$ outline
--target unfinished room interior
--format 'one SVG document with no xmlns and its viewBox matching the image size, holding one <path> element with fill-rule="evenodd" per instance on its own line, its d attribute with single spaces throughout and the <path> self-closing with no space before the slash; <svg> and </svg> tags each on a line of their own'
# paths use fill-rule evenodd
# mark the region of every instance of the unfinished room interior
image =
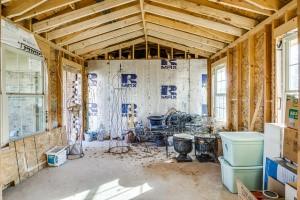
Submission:
<svg viewBox="0 0 300 200">
<path fill-rule="evenodd" d="M 127 200 L 131 199 L 158 200 L 260 200 L 274 199 L 300 200 L 300 182 L 297 178 L 298 162 L 300 155 L 300 118 L 299 89 L 300 85 L 299 54 L 300 0 L 1 0 L 0 130 L 0 200 Z"/>
</svg>

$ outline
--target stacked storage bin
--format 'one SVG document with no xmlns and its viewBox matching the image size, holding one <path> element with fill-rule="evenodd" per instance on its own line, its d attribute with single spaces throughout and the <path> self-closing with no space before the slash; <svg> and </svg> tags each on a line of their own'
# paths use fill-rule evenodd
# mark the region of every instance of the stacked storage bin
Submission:
<svg viewBox="0 0 300 200">
<path fill-rule="evenodd" d="M 218 158 L 221 164 L 222 181 L 229 191 L 233 193 L 237 193 L 236 180 L 237 179 L 241 180 L 242 182 L 250 191 L 255 190 L 262 190 L 263 168 L 263 157 L 264 139 L 263 134 L 255 132 L 222 132 L 220 134 L 222 141 L 223 152 L 223 156 Z"/>
</svg>

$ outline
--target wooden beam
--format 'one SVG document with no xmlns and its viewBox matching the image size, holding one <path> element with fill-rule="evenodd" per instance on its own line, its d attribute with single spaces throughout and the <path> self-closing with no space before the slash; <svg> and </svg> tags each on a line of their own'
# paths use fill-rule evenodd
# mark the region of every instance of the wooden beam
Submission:
<svg viewBox="0 0 300 200">
<path fill-rule="evenodd" d="M 214 40 L 220 41 L 225 43 L 229 43 L 234 41 L 236 37 L 229 34 L 227 34 L 209 29 L 184 23 L 176 21 L 175 20 L 153 15 L 148 14 L 145 19 L 148 23 L 149 22 L 163 26 L 178 30 L 184 31 L 193 34 L 203 37 L 205 37 Z"/>
<path fill-rule="evenodd" d="M 265 26 L 264 41 L 264 123 L 270 123 L 272 120 L 272 28 L 271 24 Z"/>
<path fill-rule="evenodd" d="M 13 17 L 13 21 L 17 22 L 34 17 L 38 15 L 43 14 L 47 12 L 49 12 L 56 9 L 66 6 L 70 4 L 71 4 L 81 1 L 79 0 L 50 0 L 48 2 L 38 6 L 35 8 L 27 12 L 22 15 L 18 16 L 14 18 Z"/>
<path fill-rule="evenodd" d="M 159 60 L 160 58 L 160 44 L 157 44 L 157 51 L 158 53 L 157 54 Z"/>
<path fill-rule="evenodd" d="M 154 30 L 160 32 L 167 33 L 165 34 L 175 35 L 178 37 L 185 38 L 188 40 L 203 44 L 203 45 L 207 45 L 207 46 L 216 48 L 221 49 L 225 47 L 225 44 L 221 42 L 209 39 L 192 34 L 177 30 L 159 25 L 150 23 L 147 23 L 147 29 Z"/>
<path fill-rule="evenodd" d="M 205 51 L 190 47 L 180 44 L 176 42 L 169 41 L 164 39 L 161 39 L 148 35 L 148 41 L 153 43 L 157 43 L 161 45 L 177 49 L 183 51 L 187 52 L 187 51 L 191 53 L 201 55 L 203 57 L 209 57 L 210 53 L 209 53 Z"/>
<path fill-rule="evenodd" d="M 169 18 L 173 19 L 194 25 L 203 27 L 214 30 L 233 35 L 237 36 L 241 36 L 244 32 L 242 29 L 229 25 L 209 20 L 191 15 L 176 11 L 148 4 L 145 4 L 144 9 L 146 12 L 150 13 Z"/>
<path fill-rule="evenodd" d="M 143 38 L 137 38 L 139 39 L 135 39 L 128 42 L 125 42 L 108 47 L 100 50 L 97 50 L 88 54 L 83 57 L 86 59 L 88 59 L 94 57 L 96 55 L 106 54 L 110 52 L 118 50 L 118 49 L 127 48 L 131 46 L 132 46 L 134 50 L 134 45 L 136 45 L 145 42 L 145 39 Z M 134 54 L 133 52 L 132 57 L 134 60 Z"/>
<path fill-rule="evenodd" d="M 210 59 L 207 59 L 207 108 L 208 116 L 211 117 L 212 117 L 212 97 L 213 99 L 212 94 L 212 64 L 211 66 L 212 62 Z"/>
<path fill-rule="evenodd" d="M 40 5 L 47 1 L 47 0 L 26 0 L 21 1 L 12 1 L 9 5 L 9 6 L 4 9 L 5 16 L 8 18 L 10 18 L 21 15 Z"/>
<path fill-rule="evenodd" d="M 123 9 L 107 14 L 97 17 L 81 22 L 68 26 L 62 27 L 64 28 L 57 29 L 48 33 L 48 39 L 51 40 L 68 35 L 81 30 L 86 30 L 86 29 L 98 26 L 112 21 L 118 19 L 131 15 L 141 12 L 138 6 L 133 6 Z"/>
<path fill-rule="evenodd" d="M 156 31 L 148 29 L 148 35 L 159 38 L 169 41 L 177 43 L 201 50 L 202 50 L 208 53 L 212 53 L 217 49 L 209 48 L 206 46 L 199 43 L 194 42 L 189 40 L 172 35 L 161 32 Z"/>
<path fill-rule="evenodd" d="M 280 0 L 244 0 L 247 2 L 253 5 L 262 9 L 271 10 L 272 10 L 276 11 L 280 9 L 281 5 Z"/>
<path fill-rule="evenodd" d="M 235 8 L 249 12 L 255 13 L 267 16 L 271 16 L 273 13 L 272 11 L 259 8 L 245 1 L 235 0 L 209 0 L 209 1 L 221 4 L 227 6 Z"/>
<path fill-rule="evenodd" d="M 226 127 L 228 130 L 232 130 L 233 129 L 232 116 L 232 100 L 233 76 L 232 78 L 233 70 L 233 49 L 231 48 L 227 50 L 227 54 L 226 73 L 227 82 L 226 89 Z"/>
<path fill-rule="evenodd" d="M 273 23 L 272 22 L 272 21 L 279 17 L 283 15 L 286 11 L 294 9 L 297 7 L 297 0 L 292 0 L 292 1 L 271 16 L 259 24 L 254 28 L 246 33 L 244 35 L 233 42 L 225 48 L 217 53 L 211 57 L 213 59 L 217 57 L 227 51 L 228 48 L 231 48 L 235 46 L 239 43 L 243 41 L 249 37 L 249 35 L 253 35 L 258 32 L 264 29 L 265 25 Z"/>
<path fill-rule="evenodd" d="M 142 17 L 143 28 L 145 37 L 146 45 L 146 47 L 148 43 L 147 38 L 147 33 L 146 26 L 145 17 L 144 4 L 144 0 L 139 0 L 140 4 L 141 15 Z M 146 56 L 147 54 L 147 49 L 146 51 Z"/>
<path fill-rule="evenodd" d="M 92 51 L 99 50 L 100 50 L 111 45 L 113 45 L 119 43 L 135 38 L 139 37 L 143 35 L 143 31 L 139 30 L 140 31 L 137 31 L 123 35 L 119 37 L 108 40 L 102 42 L 96 43 L 92 45 L 85 47 L 87 48 L 80 49 L 75 51 L 76 54 L 81 55 L 86 54 Z"/>
<path fill-rule="evenodd" d="M 38 22 L 33 25 L 33 28 L 34 32 L 42 32 L 50 28 L 53 28 L 72 21 L 91 15 L 120 6 L 126 4 L 136 1 L 134 0 L 107 0 L 88 6 L 84 7 L 80 9 L 76 10 L 45 20 Z"/>
<path fill-rule="evenodd" d="M 255 39 L 253 35 L 250 35 L 248 41 L 248 61 L 249 65 L 248 82 L 249 87 L 248 94 L 249 98 L 248 107 L 248 129 L 250 130 L 252 119 L 253 121 L 253 117 L 255 109 L 255 82 L 256 84 L 255 77 Z"/>
<path fill-rule="evenodd" d="M 185 0 L 151 0 L 151 1 L 162 4 L 168 6 L 169 6 L 186 11 L 199 14 L 219 20 L 237 27 L 243 28 L 249 30 L 253 28 L 258 23 L 256 20 L 246 17 L 242 16 L 229 12 L 213 8 L 203 5 L 195 3 Z"/>
<path fill-rule="evenodd" d="M 69 45 L 69 50 L 72 51 L 73 51 L 87 47 L 96 43 L 102 42 L 106 40 L 118 37 L 125 34 L 137 31 L 143 29 L 143 25 L 141 24 L 133 24 L 135 25 L 128 26 L 124 28 L 119 29 L 114 31 L 99 35 L 95 37 L 90 38 L 86 40 L 84 40 L 80 42 Z"/>
<path fill-rule="evenodd" d="M 122 28 L 138 23 L 139 23 L 142 21 L 140 16 L 135 16 L 122 20 L 118 21 L 105 25 L 87 30 L 75 35 L 75 36 L 57 41 L 57 44 L 62 46 L 67 45 L 74 43 L 90 38 L 106 33 Z"/>
<path fill-rule="evenodd" d="M 242 57 L 243 59 L 242 51 L 243 51 L 242 47 L 242 43 L 239 43 L 237 46 L 237 63 L 238 61 L 237 68 L 237 114 L 237 121 L 235 125 L 235 130 L 237 131 L 241 130 L 242 120 Z"/>
<path fill-rule="evenodd" d="M 294 17 L 294 18 L 275 28 L 274 31 L 274 37 L 278 37 L 282 36 L 286 33 L 295 29 L 297 29 L 297 17 Z"/>
</svg>

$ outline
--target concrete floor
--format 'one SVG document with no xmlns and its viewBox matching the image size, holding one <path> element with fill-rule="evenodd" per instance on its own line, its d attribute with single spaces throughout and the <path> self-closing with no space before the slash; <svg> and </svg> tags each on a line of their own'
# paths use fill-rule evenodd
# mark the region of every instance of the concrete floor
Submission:
<svg viewBox="0 0 300 200">
<path fill-rule="evenodd" d="M 130 153 L 120 155 L 105 153 L 107 149 L 107 142 L 93 142 L 84 147 L 86 154 L 84 158 L 75 160 L 69 160 L 62 166 L 55 168 L 46 168 L 30 178 L 15 187 L 10 188 L 4 191 L 3 196 L 3 200 L 109 200 L 126 200 L 131 199 L 160 200 L 158 199 L 183 200 L 193 199 L 202 200 L 233 200 L 237 199 L 237 195 L 233 195 L 226 190 L 221 183 L 220 166 L 214 163 L 200 163 L 197 161 L 190 163 L 176 163 L 174 160 L 166 158 L 164 148 L 158 148 L 150 147 L 148 152 L 144 146 L 138 146 L 132 147 Z M 172 156 L 175 155 L 173 151 Z"/>
</svg>

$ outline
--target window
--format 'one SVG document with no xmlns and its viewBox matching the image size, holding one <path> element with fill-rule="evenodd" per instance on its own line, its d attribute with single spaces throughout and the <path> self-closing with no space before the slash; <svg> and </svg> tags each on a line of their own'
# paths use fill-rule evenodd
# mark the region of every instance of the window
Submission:
<svg viewBox="0 0 300 200">
<path fill-rule="evenodd" d="M 45 96 L 44 92 L 45 78 L 45 73 L 43 64 L 43 60 L 41 57 L 33 55 L 21 50 L 2 44 L 3 47 L 2 52 L 3 64 L 2 62 L 3 80 L 2 78 L 3 106 L 4 111 L 3 120 L 3 132 L 9 135 L 5 138 L 15 139 L 29 135 L 38 132 L 44 131 L 46 126 L 45 119 Z"/>
<path fill-rule="evenodd" d="M 224 122 L 226 121 L 226 69 L 225 64 L 221 64 L 216 67 L 214 71 L 214 115 L 216 119 L 216 120 Z"/>
</svg>

